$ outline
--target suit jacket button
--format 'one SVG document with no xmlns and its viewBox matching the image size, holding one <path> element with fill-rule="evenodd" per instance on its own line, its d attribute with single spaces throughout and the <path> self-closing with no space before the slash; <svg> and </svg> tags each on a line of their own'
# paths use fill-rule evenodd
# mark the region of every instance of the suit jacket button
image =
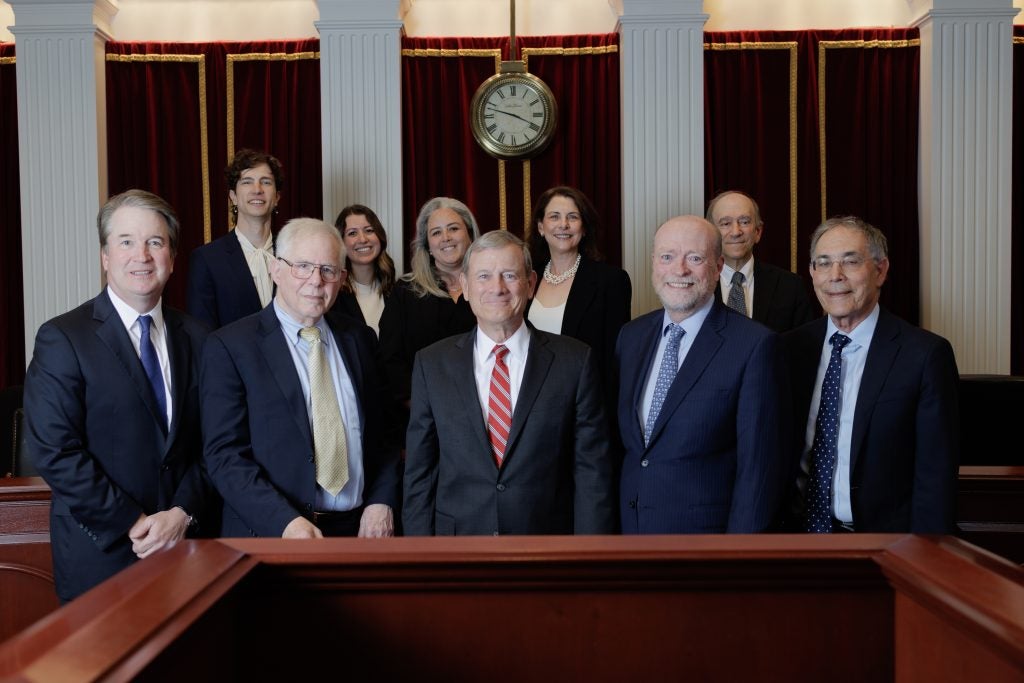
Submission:
<svg viewBox="0 0 1024 683">
<path fill-rule="evenodd" d="M 310 455 L 308 459 L 308 462 L 313 463 L 314 461 L 314 455 Z"/>
<path fill-rule="evenodd" d="M 635 509 L 636 507 L 636 501 L 634 500 L 630 500 L 629 502 L 629 506 L 631 509 Z"/>
<path fill-rule="evenodd" d="M 495 536 L 499 536 L 499 532 L 498 531 L 494 531 L 492 535 Z"/>
<path fill-rule="evenodd" d="M 641 463 L 640 463 L 642 467 L 648 467 L 649 463 L 648 459 L 644 458 L 646 459 L 641 460 Z"/>
<path fill-rule="evenodd" d="M 307 511 L 308 512 L 312 512 L 312 504 L 307 503 L 305 507 Z"/>
<path fill-rule="evenodd" d="M 169 465 L 166 465 L 166 464 L 161 467 L 161 470 L 166 472 L 167 471 L 170 469 Z"/>
<path fill-rule="evenodd" d="M 505 484 L 501 483 L 498 483 L 496 487 L 499 492 L 507 490 Z"/>
</svg>

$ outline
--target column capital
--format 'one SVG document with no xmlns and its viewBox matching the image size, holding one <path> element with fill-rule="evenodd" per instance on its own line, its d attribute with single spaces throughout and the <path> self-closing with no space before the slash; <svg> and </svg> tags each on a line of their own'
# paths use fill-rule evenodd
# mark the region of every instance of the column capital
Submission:
<svg viewBox="0 0 1024 683">
<path fill-rule="evenodd" d="M 687 23 L 699 21 L 702 25 L 710 17 L 703 12 L 703 0 L 608 0 L 609 4 L 618 15 L 620 23 L 659 22 Z"/>
<path fill-rule="evenodd" d="M 18 35 L 65 33 L 79 32 L 83 30 L 97 30 L 105 40 L 111 37 L 111 23 L 119 9 L 118 0 L 8 0 L 15 17 L 15 25 L 10 29 L 13 34 Z"/>
<path fill-rule="evenodd" d="M 1020 10 L 1013 7 L 1013 0 L 907 0 L 916 18 L 911 25 L 917 27 L 926 22 L 938 19 L 952 20 L 961 19 L 995 19 L 1004 18 L 1009 22 Z"/>
<path fill-rule="evenodd" d="M 411 6 L 413 0 L 315 0 L 320 13 L 320 18 L 315 24 L 319 31 L 355 27 L 366 28 L 370 27 L 393 28 L 401 25 L 403 18 Z"/>
</svg>

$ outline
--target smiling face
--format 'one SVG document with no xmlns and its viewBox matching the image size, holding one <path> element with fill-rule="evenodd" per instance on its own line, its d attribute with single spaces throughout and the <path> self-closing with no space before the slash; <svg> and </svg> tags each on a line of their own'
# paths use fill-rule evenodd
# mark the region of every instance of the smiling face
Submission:
<svg viewBox="0 0 1024 683">
<path fill-rule="evenodd" d="M 696 216 L 683 216 L 671 219 L 661 226 L 655 236 L 655 244 L 652 256 L 652 285 L 673 322 L 680 322 L 691 315 L 708 301 L 713 294 L 723 263 L 723 258 L 717 253 L 716 244 L 718 237 L 715 226 Z"/>
<path fill-rule="evenodd" d="M 498 342 L 503 341 L 521 326 L 526 305 L 533 294 L 537 275 L 531 270 L 527 273 L 522 249 L 514 244 L 502 247 L 482 249 L 472 254 L 465 274 L 460 275 L 464 292 L 481 328 L 488 337 Z"/>
<path fill-rule="evenodd" d="M 585 233 L 580 210 L 573 199 L 560 195 L 556 195 L 547 203 L 542 220 L 538 222 L 537 229 L 546 242 L 552 255 L 562 253 L 574 256 L 578 251 L 580 243 Z"/>
<path fill-rule="evenodd" d="M 344 226 L 341 230 L 349 261 L 354 265 L 372 265 L 381 253 L 381 243 L 373 227 L 365 215 L 351 214 L 346 217 Z"/>
<path fill-rule="evenodd" d="M 289 243 L 287 253 L 278 253 L 279 258 L 272 261 L 271 275 L 277 287 L 275 300 L 290 317 L 304 326 L 312 326 L 322 317 L 335 301 L 345 275 L 338 240 L 322 232 L 314 232 L 297 236 Z M 280 259 L 285 258 L 293 264 L 304 263 L 336 266 L 341 272 L 341 277 L 333 282 L 324 282 L 318 267 L 308 279 L 297 278 L 288 264 Z"/>
<path fill-rule="evenodd" d="M 170 246 L 167 224 L 163 217 L 154 210 L 132 206 L 122 206 L 113 213 L 109 221 L 109 233 L 101 251 L 101 264 L 106 276 L 108 284 L 114 293 L 140 313 L 148 312 L 155 307 L 173 270 L 174 255 Z"/>
<path fill-rule="evenodd" d="M 871 256 L 866 235 L 858 229 L 840 225 L 823 233 L 815 246 L 812 262 L 825 257 L 833 262 L 830 267 L 809 267 L 815 292 L 824 310 L 840 330 L 847 333 L 851 331 L 872 312 L 879 299 L 881 287 L 886 278 L 889 266 L 887 257 L 877 261 Z M 841 264 L 844 258 L 848 260 L 848 265 Z M 851 260 L 858 265 L 850 265 Z"/>
<path fill-rule="evenodd" d="M 431 213 L 427 223 L 427 234 L 429 251 L 438 269 L 447 272 L 454 272 L 461 268 L 463 258 L 467 249 L 472 242 L 469 231 L 462 218 L 453 210 L 449 208 L 441 208 Z"/>
<path fill-rule="evenodd" d="M 280 199 L 273 174 L 269 166 L 265 163 L 261 163 L 242 172 L 234 190 L 229 191 L 230 201 L 238 208 L 238 215 L 240 219 L 244 217 L 261 221 L 268 218 Z"/>
<path fill-rule="evenodd" d="M 750 199 L 740 193 L 728 193 L 715 202 L 712 213 L 712 223 L 720 230 L 723 240 L 723 253 L 725 260 L 732 268 L 739 269 L 751 258 L 754 247 L 760 240 L 763 226 L 757 223 L 758 217 Z"/>
</svg>

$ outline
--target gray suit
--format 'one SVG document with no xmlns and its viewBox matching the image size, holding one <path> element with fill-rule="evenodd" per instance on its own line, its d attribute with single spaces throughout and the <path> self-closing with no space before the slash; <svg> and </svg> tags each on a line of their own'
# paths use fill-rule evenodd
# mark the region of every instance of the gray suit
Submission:
<svg viewBox="0 0 1024 683">
<path fill-rule="evenodd" d="M 404 531 L 408 535 L 577 534 L 611 533 L 615 530 L 611 452 L 602 397 L 590 348 L 574 339 L 530 329 L 529 351 L 502 467 L 498 468 L 493 458 L 474 378 L 473 357 L 476 330 L 432 344 L 417 354 L 412 379 L 411 417 L 408 429 L 403 512 Z"/>
</svg>

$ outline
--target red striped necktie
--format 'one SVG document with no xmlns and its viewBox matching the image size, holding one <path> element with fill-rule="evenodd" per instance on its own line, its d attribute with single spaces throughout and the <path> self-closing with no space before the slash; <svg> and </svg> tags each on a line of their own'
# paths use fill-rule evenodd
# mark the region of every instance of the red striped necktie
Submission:
<svg viewBox="0 0 1024 683">
<path fill-rule="evenodd" d="M 511 387 L 508 367 L 504 361 L 510 349 L 503 345 L 496 345 L 493 350 L 495 357 L 495 362 L 491 377 L 488 402 L 488 429 L 492 452 L 496 463 L 500 468 L 505 455 L 512 417 L 511 396 Z"/>
</svg>

